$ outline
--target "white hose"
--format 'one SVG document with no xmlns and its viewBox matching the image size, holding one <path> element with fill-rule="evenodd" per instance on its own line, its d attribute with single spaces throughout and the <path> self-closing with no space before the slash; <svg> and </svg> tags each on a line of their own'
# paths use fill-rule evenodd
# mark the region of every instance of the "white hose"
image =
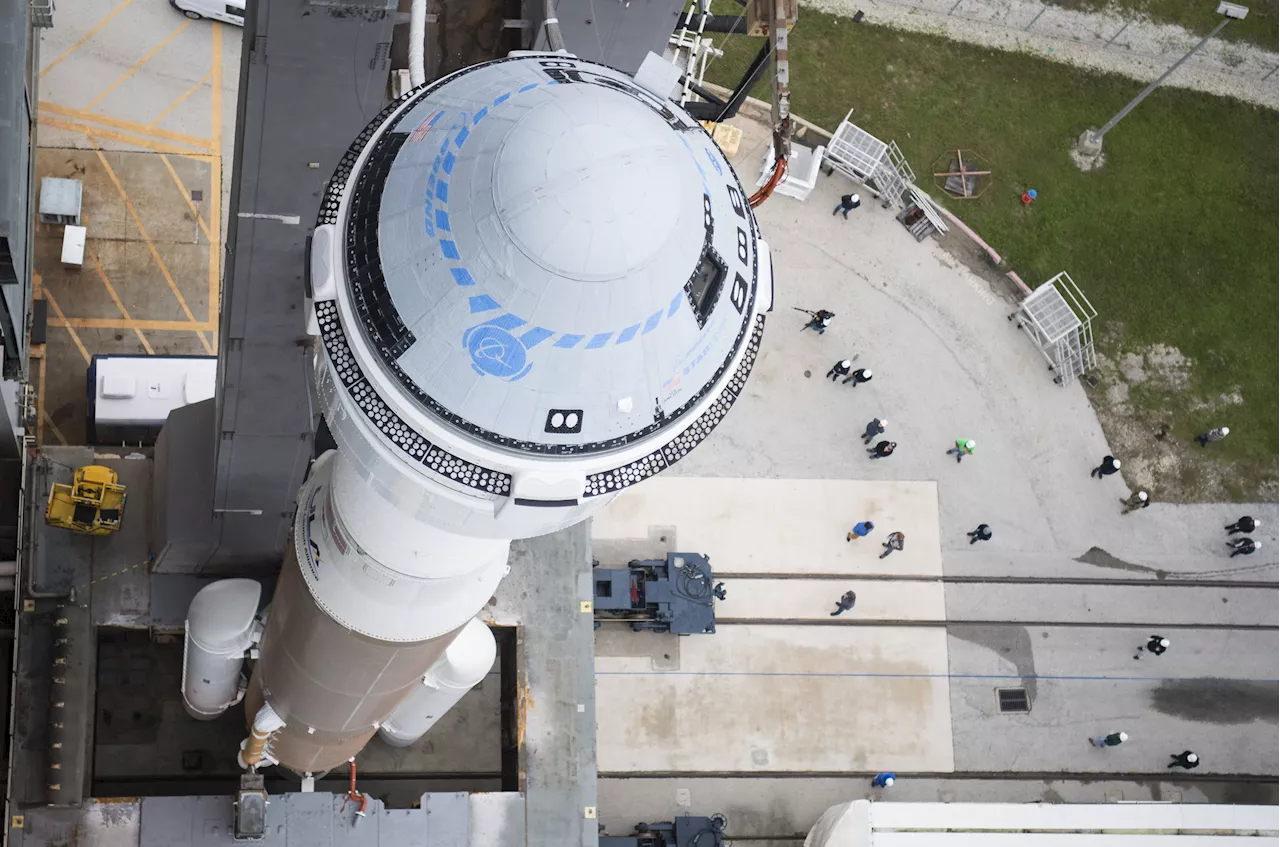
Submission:
<svg viewBox="0 0 1280 847">
<path fill-rule="evenodd" d="M 410 23 L 408 53 L 410 80 L 412 87 L 417 87 L 425 84 L 425 38 L 426 16 L 426 0 L 413 0 L 410 12 Z"/>
<path fill-rule="evenodd" d="M 549 52 L 563 52 L 565 48 L 556 13 L 554 0 L 544 0 L 544 26 L 546 30 Z"/>
</svg>

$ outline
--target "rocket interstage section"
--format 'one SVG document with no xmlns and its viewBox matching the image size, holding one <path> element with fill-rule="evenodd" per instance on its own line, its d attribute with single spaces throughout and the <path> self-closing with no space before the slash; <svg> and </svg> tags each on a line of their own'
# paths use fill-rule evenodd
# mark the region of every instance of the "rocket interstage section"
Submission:
<svg viewBox="0 0 1280 847">
<path fill-rule="evenodd" d="M 610 68 L 564 55 L 533 55 L 476 65 L 410 93 L 384 110 L 355 141 L 329 184 L 311 246 L 309 289 L 317 347 L 314 388 L 339 449 L 318 460 L 301 494 L 292 555 L 276 593 L 247 703 L 252 715 L 266 702 L 284 724 L 266 745 L 266 756 L 300 772 L 327 770 L 359 750 L 491 595 L 504 574 L 509 540 L 552 532 L 580 521 L 622 489 L 667 468 L 708 435 L 739 395 L 756 356 L 772 292 L 772 268 L 741 184 L 709 134 L 681 109 Z"/>
</svg>

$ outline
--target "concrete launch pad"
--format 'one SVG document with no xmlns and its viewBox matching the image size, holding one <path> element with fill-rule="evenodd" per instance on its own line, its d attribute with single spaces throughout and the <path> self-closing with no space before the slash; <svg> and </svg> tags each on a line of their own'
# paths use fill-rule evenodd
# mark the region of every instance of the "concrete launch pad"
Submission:
<svg viewBox="0 0 1280 847">
<path fill-rule="evenodd" d="M 627 491 L 592 521 L 593 555 L 604 564 L 619 561 L 617 555 L 634 558 L 635 543 L 667 535 L 666 548 L 709 554 L 716 572 L 764 574 L 864 574 L 877 573 L 941 575 L 941 564 L 936 483 L 928 482 L 825 479 L 746 479 L 663 476 Z M 896 530 L 906 535 L 905 549 L 880 560 L 883 539 Z M 845 535 L 856 522 L 870 519 L 876 528 L 867 538 L 848 543 Z"/>
<path fill-rule="evenodd" d="M 744 625 L 721 627 L 714 636 L 681 638 L 678 668 L 654 669 L 646 657 L 597 657 L 597 698 L 611 705 L 598 713 L 599 770 L 608 774 L 647 772 L 721 773 L 914 771 L 945 772 L 952 770 L 950 706 L 946 680 L 946 633 L 940 628 L 925 629 Z"/>
<path fill-rule="evenodd" d="M 625 493 L 592 521 L 595 556 L 620 561 L 652 553 L 651 547 L 708 554 L 728 597 L 717 604 L 718 631 L 713 635 L 633 641 L 636 650 L 627 653 L 627 633 L 601 633 L 596 651 L 597 697 L 613 705 L 598 715 L 600 771 L 611 776 L 638 773 L 838 773 L 890 769 L 947 773 L 953 769 L 946 632 L 942 627 L 846 626 L 857 621 L 946 620 L 941 582 L 894 581 L 892 577 L 937 577 L 941 574 L 936 487 L 932 482 L 664 477 Z M 906 548 L 881 559 L 883 539 L 894 530 L 906 534 Z M 854 610 L 832 618 L 836 599 L 850 588 L 860 595 Z M 872 520 L 877 526 L 867 538 L 846 542 L 847 530 L 859 520 Z"/>
</svg>

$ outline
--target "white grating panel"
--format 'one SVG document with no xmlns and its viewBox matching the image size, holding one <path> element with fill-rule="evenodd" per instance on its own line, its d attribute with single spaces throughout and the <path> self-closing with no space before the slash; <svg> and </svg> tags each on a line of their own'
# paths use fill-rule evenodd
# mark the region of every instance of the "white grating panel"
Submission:
<svg viewBox="0 0 1280 847">
<path fill-rule="evenodd" d="M 826 152 L 826 160 L 844 172 L 850 172 L 859 179 L 865 179 L 872 176 L 887 154 L 888 145 L 850 122 L 851 109 L 838 128 Z"/>
</svg>

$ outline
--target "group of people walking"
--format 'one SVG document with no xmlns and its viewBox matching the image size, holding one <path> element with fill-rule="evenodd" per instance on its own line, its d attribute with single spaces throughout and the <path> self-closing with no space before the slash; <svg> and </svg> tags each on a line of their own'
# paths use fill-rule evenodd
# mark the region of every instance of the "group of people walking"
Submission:
<svg viewBox="0 0 1280 847">
<path fill-rule="evenodd" d="M 1248 536 L 1259 527 L 1259 522 L 1251 516 L 1245 516 L 1225 527 L 1229 537 L 1227 544 L 1232 550 L 1230 557 L 1253 554 L 1262 545 Z M 864 428 L 863 441 L 870 459 L 881 459 L 892 455 L 897 446 L 896 442 L 878 438 L 887 432 L 888 420 L 874 417 Z M 832 364 L 826 375 L 831 381 L 856 387 L 871 380 L 874 376 L 870 368 L 853 369 L 857 354 Z M 1133 659 L 1140 660 L 1145 656 L 1161 657 L 1171 646 L 1170 638 L 1153 634 L 1146 643 L 1136 648 Z M 803 310 L 811 317 L 802 329 L 811 329 L 823 335 L 836 314 L 824 308 L 816 311 Z M 1114 474 L 1122 468 L 1122 460 L 1107 454 L 1099 464 L 1091 469 L 1090 476 L 1099 480 Z M 1170 754 L 1169 768 L 1195 769 L 1200 763 L 1199 756 L 1193 750 Z M 1118 746 L 1129 740 L 1128 732 L 1116 731 L 1105 735 L 1090 737 L 1092 746 L 1104 749 Z M 1124 514 L 1150 507 L 1150 495 L 1142 489 L 1121 500 Z M 958 463 L 975 452 L 976 440 L 961 437 L 945 452 L 954 456 Z M 895 530 L 883 541 L 881 559 L 905 548 L 905 534 Z M 852 543 L 870 535 L 876 529 L 873 520 L 861 520 L 846 533 L 846 541 Z M 1203 448 L 1209 444 L 1222 441 L 1230 432 L 1229 427 L 1219 427 L 1196 436 L 1194 440 Z M 857 599 L 856 593 L 850 589 L 839 598 L 830 616 L 835 617 L 853 609 Z M 970 545 L 993 539 L 993 532 L 990 524 L 982 523 L 967 534 Z M 888 788 L 894 784 L 896 777 L 892 772 L 878 773 L 872 782 L 873 787 Z M 832 214 L 845 214 L 858 206 L 858 197 L 845 196 Z"/>
</svg>

